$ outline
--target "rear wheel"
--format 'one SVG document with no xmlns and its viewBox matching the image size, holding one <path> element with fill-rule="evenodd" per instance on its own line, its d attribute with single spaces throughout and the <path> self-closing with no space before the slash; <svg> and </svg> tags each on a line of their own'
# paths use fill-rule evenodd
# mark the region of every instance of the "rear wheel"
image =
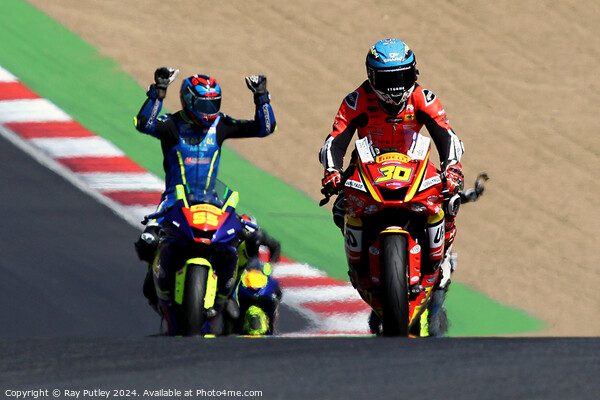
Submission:
<svg viewBox="0 0 600 400">
<path fill-rule="evenodd" d="M 383 317 L 382 323 L 384 336 L 408 336 L 409 310 L 408 285 L 407 238 L 402 235 L 386 235 L 382 237 L 381 274 Z"/>
<path fill-rule="evenodd" d="M 187 267 L 183 301 L 184 325 L 184 335 L 189 336 L 202 335 L 202 329 L 205 319 L 204 300 L 206 292 L 206 287 L 208 272 L 206 268 L 199 265 L 191 264 Z"/>
</svg>

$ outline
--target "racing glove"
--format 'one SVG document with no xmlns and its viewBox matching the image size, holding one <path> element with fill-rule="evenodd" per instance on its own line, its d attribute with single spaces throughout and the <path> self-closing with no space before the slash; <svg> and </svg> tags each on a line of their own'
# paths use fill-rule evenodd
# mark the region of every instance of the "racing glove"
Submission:
<svg viewBox="0 0 600 400">
<path fill-rule="evenodd" d="M 341 188 L 341 174 L 338 170 L 331 168 L 324 171 L 324 178 L 322 179 L 323 193 L 336 194 Z"/>
<path fill-rule="evenodd" d="M 162 67 L 157 69 L 156 70 L 154 76 L 155 82 L 154 87 L 156 94 L 157 99 L 163 100 L 166 96 L 167 87 L 174 81 L 178 74 L 180 70 L 166 67 Z"/>
<path fill-rule="evenodd" d="M 450 194 L 456 194 L 462 191 L 464 186 L 464 176 L 462 170 L 462 165 L 456 161 L 446 167 L 443 173 L 443 178 L 445 182 L 445 187 Z"/>
<path fill-rule="evenodd" d="M 270 96 L 266 88 L 267 82 L 266 76 L 262 75 L 254 75 L 245 77 L 245 80 L 248 88 L 253 92 L 254 96 L 254 101 L 256 105 L 259 105 L 270 102 Z"/>
</svg>

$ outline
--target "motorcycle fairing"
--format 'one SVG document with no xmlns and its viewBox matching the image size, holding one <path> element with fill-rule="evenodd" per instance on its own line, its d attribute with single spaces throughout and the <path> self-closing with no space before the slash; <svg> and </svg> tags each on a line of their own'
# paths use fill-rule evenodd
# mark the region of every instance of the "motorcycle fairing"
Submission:
<svg viewBox="0 0 600 400">
<path fill-rule="evenodd" d="M 360 263 L 362 258 L 362 222 L 360 218 L 355 218 L 346 214 L 345 219 L 344 238 L 345 236 L 345 247 L 347 259 L 351 262 Z"/>
<path fill-rule="evenodd" d="M 195 204 L 188 208 L 182 208 L 183 213 L 193 231 L 196 229 L 203 232 L 209 232 L 217 230 L 225 221 L 229 214 L 224 212 L 219 208 L 211 204 Z M 194 236 L 194 240 L 198 242 L 207 243 L 211 242 L 210 238 Z"/>
<path fill-rule="evenodd" d="M 428 165 L 429 151 L 424 160 L 413 160 L 409 156 L 399 153 L 386 153 L 378 156 L 373 164 L 359 164 L 359 171 L 361 182 L 367 187 L 368 191 L 377 202 L 382 202 L 382 198 L 380 188 L 387 189 L 399 189 L 404 187 L 408 187 L 407 193 L 401 201 L 408 202 L 412 200 L 421 184 L 424 175 Z"/>
<path fill-rule="evenodd" d="M 236 256 L 241 232 L 243 228 L 235 212 L 239 197 L 238 193 L 230 189 L 220 181 L 215 181 L 215 184 L 202 193 L 191 193 L 186 185 L 179 185 L 175 188 L 176 202 L 158 215 L 151 215 L 151 217 L 163 217 L 163 222 L 158 255 L 153 266 L 154 282 L 158 295 L 163 316 L 167 320 L 169 334 L 177 334 L 185 324 L 184 317 L 178 307 L 182 306 L 186 297 L 186 276 L 190 266 L 195 265 L 207 270 L 206 289 L 202 305 L 205 310 L 214 307 L 217 291 L 217 280 L 216 271 L 220 271 L 220 260 L 227 262 L 230 256 Z M 164 269 L 160 264 L 164 262 Z"/>
<path fill-rule="evenodd" d="M 173 207 L 171 218 L 172 224 L 176 226 L 181 233 L 199 243 L 227 244 L 238 237 L 243 228 L 235 214 L 235 209 L 239 200 L 239 196 L 238 192 L 227 189 L 224 195 L 223 205 L 218 205 L 207 202 L 199 202 L 196 204 L 190 204 L 184 185 L 177 185 L 176 190 L 179 207 Z"/>
</svg>

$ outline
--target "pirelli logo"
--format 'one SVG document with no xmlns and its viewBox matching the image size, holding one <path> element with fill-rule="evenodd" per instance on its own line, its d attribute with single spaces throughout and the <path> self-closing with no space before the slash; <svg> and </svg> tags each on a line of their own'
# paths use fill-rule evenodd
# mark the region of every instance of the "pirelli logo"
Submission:
<svg viewBox="0 0 600 400">
<path fill-rule="evenodd" d="M 407 155 L 399 153 L 386 153 L 388 154 L 384 154 L 377 156 L 376 161 L 378 163 L 382 163 L 388 161 L 410 162 L 412 158 Z"/>
</svg>

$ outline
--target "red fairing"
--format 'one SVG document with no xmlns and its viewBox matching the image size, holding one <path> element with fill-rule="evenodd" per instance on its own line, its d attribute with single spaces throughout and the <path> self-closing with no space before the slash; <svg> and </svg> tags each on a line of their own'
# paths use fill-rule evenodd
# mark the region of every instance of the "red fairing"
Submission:
<svg viewBox="0 0 600 400">
<path fill-rule="evenodd" d="M 368 215 L 386 208 L 393 208 L 402 207 L 413 211 L 431 215 L 438 214 L 441 210 L 444 199 L 441 193 L 443 188 L 442 181 L 436 167 L 429 161 L 412 160 L 408 156 L 398 153 L 389 153 L 376 157 L 380 162 L 375 162 L 368 164 L 359 164 L 351 177 L 345 183 L 346 207 L 352 217 L 360 217 Z"/>
</svg>

